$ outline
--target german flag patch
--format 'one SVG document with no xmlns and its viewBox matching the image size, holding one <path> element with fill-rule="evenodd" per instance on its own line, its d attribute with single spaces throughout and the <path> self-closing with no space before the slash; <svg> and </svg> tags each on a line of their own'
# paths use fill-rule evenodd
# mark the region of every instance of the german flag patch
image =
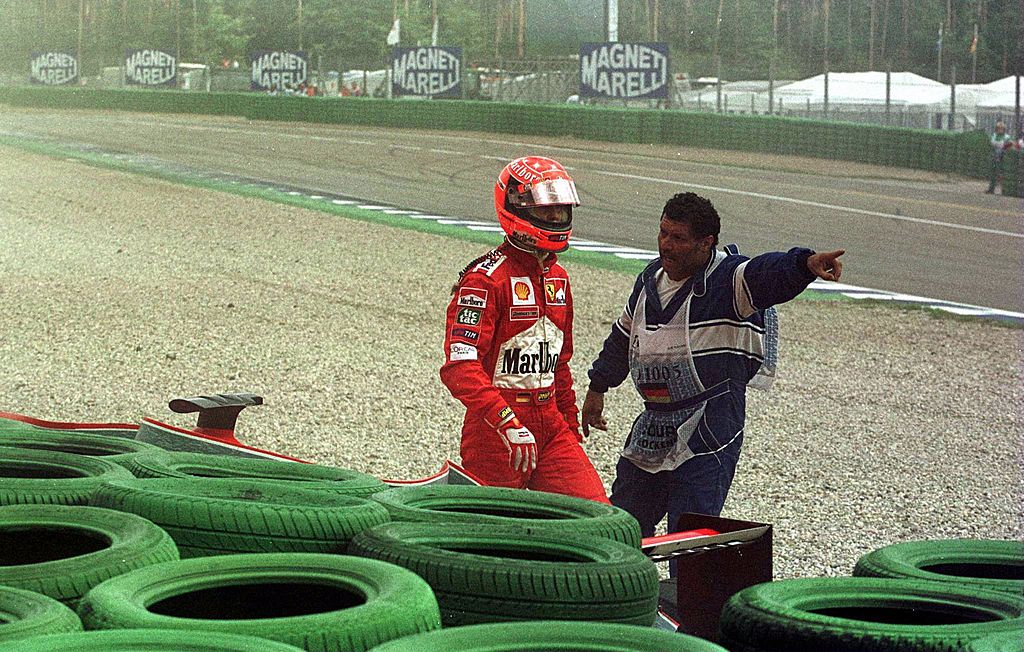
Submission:
<svg viewBox="0 0 1024 652">
<path fill-rule="evenodd" d="M 671 398 L 668 386 L 665 384 L 648 384 L 644 385 L 638 385 L 638 389 L 646 402 L 661 403 L 667 403 L 671 402 Z"/>
</svg>

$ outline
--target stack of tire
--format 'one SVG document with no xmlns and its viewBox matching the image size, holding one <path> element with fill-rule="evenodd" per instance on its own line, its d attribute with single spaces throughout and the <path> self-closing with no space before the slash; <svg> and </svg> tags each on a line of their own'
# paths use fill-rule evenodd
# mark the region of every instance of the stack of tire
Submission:
<svg viewBox="0 0 1024 652">
<path fill-rule="evenodd" d="M 953 652 L 959 650 L 979 652 L 1024 652 L 1024 542 L 991 540 L 941 540 L 898 543 L 870 552 L 859 559 L 851 577 L 793 579 L 762 584 L 740 591 L 729 600 L 721 616 L 721 643 L 733 652 L 797 652 L 805 650 L 829 650 L 839 652 Z"/>
<path fill-rule="evenodd" d="M 348 470 L 273 460 L 170 452 L 131 439 L 24 427 L 0 434 L 0 591 L 15 592 L 0 598 L 0 638 L 6 650 L 285 650 L 443 649 L 448 650 L 722 650 L 704 640 L 653 630 L 658 590 L 656 568 L 639 549 L 639 527 L 629 514 L 597 503 L 553 495 L 495 488 L 447 487 L 389 490 L 376 478 Z"/>
<path fill-rule="evenodd" d="M 383 562 L 340 555 L 359 529 L 390 521 L 386 509 L 364 497 L 385 487 L 377 478 L 346 470 L 267 460 L 176 454 L 128 439 L 19 427 L 0 432 L 0 616 L 0 639 L 4 649 L 45 650 L 365 650 L 391 639 L 440 627 L 437 603 L 429 586 L 412 572 Z M 147 478 L 136 478 L 126 467 L 137 469 Z"/>
<path fill-rule="evenodd" d="M 572 497 L 510 489 L 453 485 L 390 489 L 372 497 L 386 507 L 394 522 L 365 530 L 354 537 L 348 553 L 381 560 L 413 570 L 431 585 L 440 606 L 443 630 L 399 639 L 378 648 L 393 651 L 514 651 L 521 650 L 722 651 L 719 646 L 697 638 L 653 629 L 658 603 L 658 572 L 652 561 L 640 550 L 640 530 L 635 518 L 618 508 Z"/>
</svg>

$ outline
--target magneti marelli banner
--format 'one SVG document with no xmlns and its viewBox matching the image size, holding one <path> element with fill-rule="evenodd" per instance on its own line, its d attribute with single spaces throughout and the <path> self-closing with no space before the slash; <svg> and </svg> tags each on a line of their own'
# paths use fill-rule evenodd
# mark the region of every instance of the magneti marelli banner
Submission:
<svg viewBox="0 0 1024 652">
<path fill-rule="evenodd" d="M 130 85 L 153 86 L 175 86 L 177 79 L 177 61 L 174 55 L 166 51 L 155 49 L 125 49 L 125 82 Z"/>
<path fill-rule="evenodd" d="M 76 56 L 70 52 L 47 51 L 33 51 L 30 56 L 30 82 L 35 84 L 54 85 L 72 84 L 78 80 L 78 62 Z"/>
<path fill-rule="evenodd" d="M 405 95 L 427 97 L 461 97 L 461 63 L 462 51 L 461 47 L 424 46 L 420 47 L 394 48 L 392 52 L 392 92 L 395 97 Z"/>
<path fill-rule="evenodd" d="M 667 98 L 669 94 L 669 51 L 667 43 L 583 43 L 580 48 L 580 97 L 620 99 L 644 99 Z"/>
<path fill-rule="evenodd" d="M 283 51 L 261 50 L 250 54 L 251 70 L 251 90 L 269 91 L 272 87 L 281 92 L 287 85 L 296 86 L 308 80 L 308 64 L 307 53 L 303 51 Z"/>
</svg>

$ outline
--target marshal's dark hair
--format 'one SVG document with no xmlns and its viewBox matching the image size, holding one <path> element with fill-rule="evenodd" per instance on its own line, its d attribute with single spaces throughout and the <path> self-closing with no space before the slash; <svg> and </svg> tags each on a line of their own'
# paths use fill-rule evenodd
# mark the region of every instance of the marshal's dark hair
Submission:
<svg viewBox="0 0 1024 652">
<path fill-rule="evenodd" d="M 687 224 L 691 232 L 697 239 L 710 235 L 715 236 L 713 246 L 717 248 L 720 229 L 720 217 L 712 203 L 707 199 L 691 192 L 674 194 L 666 203 L 663 210 L 663 216 L 670 220 Z"/>
</svg>

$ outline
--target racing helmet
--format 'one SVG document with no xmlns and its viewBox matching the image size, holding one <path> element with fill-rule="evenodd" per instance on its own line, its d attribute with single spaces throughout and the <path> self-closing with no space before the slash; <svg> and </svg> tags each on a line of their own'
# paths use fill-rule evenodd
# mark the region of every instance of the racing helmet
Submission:
<svg viewBox="0 0 1024 652">
<path fill-rule="evenodd" d="M 573 180 L 563 166 L 553 159 L 535 156 L 526 156 L 512 161 L 501 171 L 495 185 L 494 202 L 499 223 L 512 244 L 527 250 L 557 253 L 567 249 L 572 228 L 572 209 L 580 203 Z"/>
</svg>

